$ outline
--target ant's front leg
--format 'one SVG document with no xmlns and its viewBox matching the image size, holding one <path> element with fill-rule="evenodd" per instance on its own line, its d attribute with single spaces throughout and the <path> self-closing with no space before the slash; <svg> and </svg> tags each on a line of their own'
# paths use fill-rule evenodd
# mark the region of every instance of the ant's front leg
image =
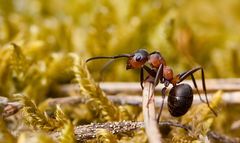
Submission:
<svg viewBox="0 0 240 143">
<path fill-rule="evenodd" d="M 156 75 L 156 71 L 152 69 L 145 65 L 144 64 L 142 68 L 140 68 L 140 84 L 143 90 L 144 75 L 144 70 L 146 70 L 149 75 L 153 77 L 157 76 Z"/>
<path fill-rule="evenodd" d="M 161 83 L 163 76 L 163 64 L 161 64 L 158 69 L 154 82 L 154 86 L 156 86 L 160 80 Z"/>
<path fill-rule="evenodd" d="M 154 69 L 147 67 L 149 66 L 143 65 L 143 69 L 146 70 L 149 75 L 153 77 L 156 77 L 156 71 Z"/>
<path fill-rule="evenodd" d="M 157 71 L 153 69 L 148 67 L 149 66 L 144 65 L 143 67 L 147 72 L 150 76 L 154 77 L 154 85 L 155 87 L 158 83 L 160 79 L 160 83 L 162 81 L 163 75 L 163 64 L 161 64 L 158 69 Z"/>
<path fill-rule="evenodd" d="M 143 91 L 144 85 L 143 87 L 144 76 L 144 72 L 143 68 L 140 68 L 140 84 Z"/>
<path fill-rule="evenodd" d="M 163 75 L 163 64 L 161 64 L 158 69 L 157 72 L 155 70 L 148 68 L 150 67 L 144 66 L 143 68 L 153 77 L 154 77 L 153 85 L 154 84 L 152 91 L 153 90 L 154 91 L 155 86 L 158 84 L 159 80 L 162 81 Z M 148 102 L 147 105 L 148 106 L 150 101 L 151 101 L 152 96 L 153 98 L 153 93 L 150 97 Z"/>
</svg>

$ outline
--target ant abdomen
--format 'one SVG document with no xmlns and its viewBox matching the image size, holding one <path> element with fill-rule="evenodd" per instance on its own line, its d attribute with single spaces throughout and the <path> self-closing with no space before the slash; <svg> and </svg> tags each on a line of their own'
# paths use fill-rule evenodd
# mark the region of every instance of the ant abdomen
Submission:
<svg viewBox="0 0 240 143">
<path fill-rule="evenodd" d="M 187 84 L 180 84 L 171 88 L 170 93 L 169 91 L 168 102 L 168 109 L 171 115 L 175 117 L 178 117 L 183 115 L 188 111 L 192 104 L 193 98 L 193 92 L 191 86 Z"/>
</svg>

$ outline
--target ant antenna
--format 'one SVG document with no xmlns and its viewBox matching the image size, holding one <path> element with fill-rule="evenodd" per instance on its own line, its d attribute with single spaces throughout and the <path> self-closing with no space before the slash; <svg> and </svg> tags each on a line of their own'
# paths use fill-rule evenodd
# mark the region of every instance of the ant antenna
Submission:
<svg viewBox="0 0 240 143">
<path fill-rule="evenodd" d="M 127 54 L 120 54 L 122 55 L 112 56 L 103 56 L 93 57 L 86 60 L 86 63 L 93 60 L 100 59 L 115 59 L 125 57 L 129 58 L 135 55 Z"/>
<path fill-rule="evenodd" d="M 111 59 L 111 60 L 104 64 L 99 73 L 99 76 L 98 81 L 101 82 L 104 80 L 104 74 L 107 69 L 115 60 L 116 59 Z"/>
</svg>

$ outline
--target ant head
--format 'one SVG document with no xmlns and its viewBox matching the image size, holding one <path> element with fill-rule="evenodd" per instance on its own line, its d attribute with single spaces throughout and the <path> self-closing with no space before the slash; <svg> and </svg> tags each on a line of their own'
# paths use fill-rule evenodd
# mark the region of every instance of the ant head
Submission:
<svg viewBox="0 0 240 143">
<path fill-rule="evenodd" d="M 161 55 L 160 52 L 154 52 L 149 55 L 149 60 L 148 61 L 152 67 L 157 68 L 161 65 L 161 64 L 166 65 L 166 63 L 164 59 Z"/>
<path fill-rule="evenodd" d="M 128 58 L 126 69 L 132 69 L 141 68 L 148 60 L 148 56 L 149 56 L 148 52 L 144 49 L 139 49 L 139 50 L 132 54 L 123 54 L 115 56 L 99 56 L 90 58 L 86 60 L 86 62 L 93 61 L 91 60 L 104 59 L 113 59 L 124 58 L 122 57 Z"/>
<path fill-rule="evenodd" d="M 148 60 L 148 55 L 149 55 L 147 51 L 144 49 L 140 49 L 137 51 L 128 59 L 126 69 L 132 69 L 141 68 Z"/>
</svg>

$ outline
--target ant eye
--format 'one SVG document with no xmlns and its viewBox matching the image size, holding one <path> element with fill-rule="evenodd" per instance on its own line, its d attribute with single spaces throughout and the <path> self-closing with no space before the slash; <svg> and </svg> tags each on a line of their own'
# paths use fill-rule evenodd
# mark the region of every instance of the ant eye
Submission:
<svg viewBox="0 0 240 143">
<path fill-rule="evenodd" d="M 138 62 L 142 60 L 142 56 L 141 55 L 137 55 L 135 59 L 136 59 L 137 63 Z"/>
</svg>

